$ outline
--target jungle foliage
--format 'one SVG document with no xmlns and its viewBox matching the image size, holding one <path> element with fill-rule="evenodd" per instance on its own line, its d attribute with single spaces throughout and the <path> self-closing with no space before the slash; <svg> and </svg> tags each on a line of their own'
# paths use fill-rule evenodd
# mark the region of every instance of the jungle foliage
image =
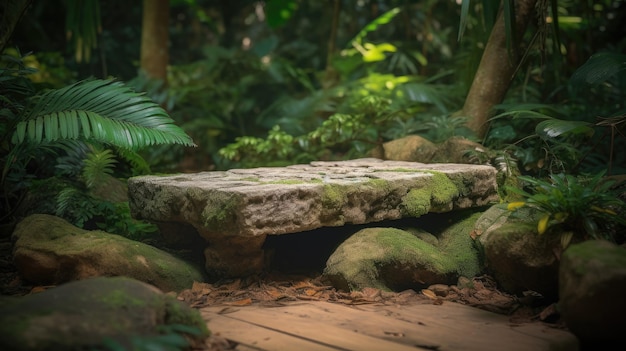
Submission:
<svg viewBox="0 0 626 351">
<path fill-rule="evenodd" d="M 362 157 L 384 142 L 416 133 L 438 143 L 452 136 L 463 136 L 480 142 L 488 148 L 474 154 L 475 161 L 492 164 L 505 173 L 548 180 L 551 174 L 625 174 L 626 168 L 624 122 L 626 118 L 626 34 L 623 26 L 626 4 L 624 0 L 576 1 L 537 0 L 536 14 L 523 38 L 511 38 L 511 45 L 520 45 L 523 57 L 503 102 L 495 107 L 485 138 L 478 139 L 465 125 L 467 121 L 454 115 L 462 107 L 499 8 L 491 2 L 412 0 L 252 1 L 170 0 L 170 63 L 166 82 L 151 81 L 137 71 L 142 7 L 115 0 L 99 3 L 100 23 L 93 15 L 84 19 L 100 25 L 99 30 L 88 32 L 90 41 L 79 48 L 64 38 L 64 31 L 86 25 L 58 1 L 35 2 L 23 17 L 5 54 L 10 63 L 24 62 L 19 71 L 6 71 L 2 83 L 2 123 L 4 172 L 3 185 L 14 178 L 9 193 L 23 195 L 40 181 L 61 180 L 58 190 L 68 199 L 89 193 L 89 186 L 104 181 L 98 174 L 118 179 L 147 172 L 196 171 Z M 167 113 L 130 122 L 116 118 L 97 118 L 92 115 L 48 114 L 53 120 L 79 122 L 82 140 L 74 140 L 71 127 L 64 136 L 46 126 L 46 118 L 24 119 L 36 101 L 43 101 L 88 83 L 116 95 L 142 90 Z M 190 141 L 177 132 L 166 137 L 154 131 L 141 141 L 151 145 L 138 151 L 134 146 L 137 138 L 114 133 L 102 138 L 92 121 L 103 121 L 103 126 L 140 136 L 144 131 L 138 121 L 156 121 L 167 116 L 183 131 L 199 146 L 188 148 Z M 104 211 L 83 201 L 78 215 L 68 207 L 53 205 L 54 210 L 83 224 Z M 79 182 L 82 190 L 73 194 L 63 179 L 69 175 Z M 66 29 L 54 19 L 71 16 Z M 533 181 L 519 184 L 530 195 Z M 505 9 L 511 17 L 511 1 L 504 0 Z M 15 49 L 33 51 L 33 55 L 19 55 Z M 118 208 L 105 210 L 116 214 L 127 210 Z M 19 147 L 20 158 L 8 157 Z"/>
</svg>

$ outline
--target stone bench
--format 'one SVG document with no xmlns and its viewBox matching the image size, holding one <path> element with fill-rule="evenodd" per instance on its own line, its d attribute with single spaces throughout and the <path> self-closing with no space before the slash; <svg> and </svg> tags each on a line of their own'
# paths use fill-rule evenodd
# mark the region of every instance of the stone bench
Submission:
<svg viewBox="0 0 626 351">
<path fill-rule="evenodd" d="M 243 276 L 260 272 L 264 266 L 263 244 L 267 235 L 278 235 L 301 232 L 327 226 L 341 226 L 345 224 L 360 224 L 411 217 L 418 217 L 430 212 L 446 212 L 451 210 L 483 206 L 499 200 L 496 181 L 496 170 L 491 166 L 459 164 L 431 164 L 373 159 L 359 159 L 339 162 L 321 162 L 283 167 L 270 167 L 159 176 L 142 176 L 129 179 L 129 202 L 133 217 L 157 223 L 162 233 L 170 236 L 192 231 L 206 240 L 205 265 L 209 276 L 214 278 Z"/>
</svg>

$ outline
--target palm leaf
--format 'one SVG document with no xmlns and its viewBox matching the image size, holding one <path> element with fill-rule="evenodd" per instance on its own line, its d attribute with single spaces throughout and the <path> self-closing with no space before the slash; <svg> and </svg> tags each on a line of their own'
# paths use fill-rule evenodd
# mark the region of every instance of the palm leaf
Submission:
<svg viewBox="0 0 626 351">
<path fill-rule="evenodd" d="M 193 141 L 180 127 L 176 126 L 165 111 L 146 96 L 135 92 L 120 82 L 109 80 L 89 80 L 79 82 L 61 89 L 51 91 L 31 99 L 13 135 L 13 142 L 20 143 L 25 141 L 37 143 L 69 139 L 91 139 L 128 149 L 136 149 L 156 144 L 181 144 L 187 146 L 194 146 Z"/>
<path fill-rule="evenodd" d="M 576 135 L 582 135 L 591 136 L 594 132 L 592 124 L 582 121 L 569 121 L 551 118 L 538 123 L 535 130 L 540 137 L 545 140 L 560 136 L 565 134 Z"/>
<path fill-rule="evenodd" d="M 576 70 L 570 79 L 570 83 L 575 86 L 584 85 L 593 85 L 605 82 L 626 71 L 626 55 L 607 52 L 592 55 L 581 67 Z"/>
</svg>

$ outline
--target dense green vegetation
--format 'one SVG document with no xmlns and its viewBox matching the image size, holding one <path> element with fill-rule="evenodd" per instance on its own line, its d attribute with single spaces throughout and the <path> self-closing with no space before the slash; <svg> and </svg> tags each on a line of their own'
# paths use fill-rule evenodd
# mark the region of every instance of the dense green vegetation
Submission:
<svg viewBox="0 0 626 351">
<path fill-rule="evenodd" d="M 149 172 L 197 171 L 363 157 L 381 143 L 416 133 L 438 143 L 457 135 L 480 142 L 488 148 L 473 155 L 478 162 L 492 164 L 508 176 L 523 174 L 518 186 L 530 185 L 522 195 L 529 199 L 536 179 L 575 179 L 568 176 L 619 175 L 626 173 L 626 102 L 626 30 L 624 26 L 626 0 L 575 1 L 537 0 L 532 18 L 522 38 L 510 31 L 511 17 L 507 17 L 507 47 L 521 56 L 503 101 L 494 107 L 484 136 L 467 127 L 470 117 L 461 112 L 499 10 L 488 1 L 340 0 L 325 1 L 285 0 L 256 1 L 170 0 L 169 12 L 169 60 L 166 79 L 154 80 L 139 67 L 143 8 L 120 0 L 90 1 L 82 9 L 73 1 L 34 1 L 25 12 L 4 49 L 0 73 L 0 159 L 3 163 L 2 184 L 2 222 L 6 222 L 34 210 L 56 213 L 82 226 L 94 226 L 133 236 L 155 229 L 131 220 L 123 202 L 100 197 L 94 185 Z M 98 82 L 107 90 L 122 89 L 119 104 L 135 95 L 128 87 L 146 94 L 165 110 L 136 116 L 128 125 L 122 115 L 100 114 L 98 103 L 87 107 L 97 109 L 76 122 L 98 117 L 110 133 L 98 134 L 96 129 L 78 127 L 75 134 L 62 134 L 66 114 L 36 114 L 38 101 Z M 625 208 L 617 190 L 600 187 L 611 191 L 610 210 L 623 218 Z M 46 189 L 52 202 L 27 201 L 34 189 Z M 163 135 L 142 127 L 155 126 L 154 118 L 167 129 Z M 62 111 L 71 111 L 74 98 L 58 104 Z M 125 139 L 123 130 L 131 130 L 133 143 Z M 191 138 L 180 135 L 176 125 Z M 504 5 L 506 16 L 512 9 Z"/>
</svg>

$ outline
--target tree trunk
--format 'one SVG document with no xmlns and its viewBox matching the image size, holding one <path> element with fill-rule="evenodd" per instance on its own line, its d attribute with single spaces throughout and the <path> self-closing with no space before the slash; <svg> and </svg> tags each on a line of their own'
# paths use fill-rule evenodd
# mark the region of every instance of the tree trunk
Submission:
<svg viewBox="0 0 626 351">
<path fill-rule="evenodd" d="M 143 0 L 142 34 L 141 38 L 140 69 L 150 78 L 167 82 L 167 66 L 169 62 L 169 52 L 168 48 L 169 40 L 169 0 Z"/>
<path fill-rule="evenodd" d="M 520 60 L 520 56 L 517 47 L 513 47 L 513 52 L 509 54 L 506 43 L 506 34 L 504 13 L 501 9 L 486 46 L 478 68 L 460 115 L 468 118 L 467 126 L 476 133 L 479 138 L 483 138 L 488 129 L 488 120 L 491 116 L 493 106 L 501 103 L 508 89 Z M 534 11 L 537 0 L 516 0 L 515 5 L 515 37 L 521 40 Z"/>
<path fill-rule="evenodd" d="M 32 0 L 20 0 L 16 1 L 3 1 L 0 5 L 0 53 L 2 53 L 7 45 L 18 22 L 28 7 L 32 2 Z"/>
</svg>

